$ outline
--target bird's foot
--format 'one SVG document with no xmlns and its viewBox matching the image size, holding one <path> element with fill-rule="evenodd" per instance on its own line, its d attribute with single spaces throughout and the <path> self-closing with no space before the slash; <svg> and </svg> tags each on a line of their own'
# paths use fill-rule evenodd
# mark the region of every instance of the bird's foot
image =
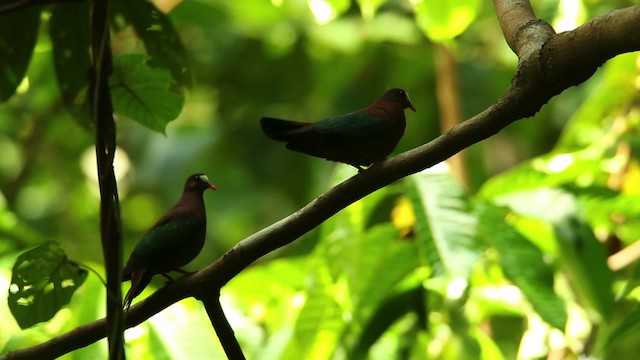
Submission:
<svg viewBox="0 0 640 360">
<path fill-rule="evenodd" d="M 185 276 L 194 274 L 196 272 L 187 271 L 179 268 L 174 270 L 177 272 L 179 272 Z"/>
<path fill-rule="evenodd" d="M 163 276 L 168 280 L 165 283 L 165 284 L 175 281 L 175 279 L 171 277 L 168 273 L 161 273 L 159 274 Z"/>
</svg>

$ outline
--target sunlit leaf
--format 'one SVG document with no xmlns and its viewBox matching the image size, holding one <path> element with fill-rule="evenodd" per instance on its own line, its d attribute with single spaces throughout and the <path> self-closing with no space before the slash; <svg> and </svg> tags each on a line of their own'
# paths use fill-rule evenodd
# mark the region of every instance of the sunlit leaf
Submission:
<svg viewBox="0 0 640 360">
<path fill-rule="evenodd" d="M 538 157 L 490 179 L 483 185 L 479 193 L 484 198 L 491 199 L 513 193 L 538 189 L 544 187 L 572 186 L 582 178 L 588 177 L 594 179 L 605 176 L 601 169 L 604 161 L 599 155 L 592 155 L 592 152 L 576 152 L 574 153 L 552 153 Z"/>
<path fill-rule="evenodd" d="M 407 178 L 409 188 L 407 193 L 413 205 L 417 219 L 416 228 L 416 238 L 421 254 L 436 271 L 454 277 L 468 278 L 472 267 L 479 255 L 476 234 L 476 219 L 470 212 L 467 197 L 460 184 L 447 173 L 427 172 L 422 172 Z"/>
<path fill-rule="evenodd" d="M 339 339 L 339 334 L 344 326 L 342 315 L 342 310 L 336 299 L 338 295 L 327 268 L 319 263 L 310 281 L 310 285 L 307 291 L 307 299 L 299 314 L 291 340 L 282 358 L 321 359 L 329 359 Z"/>
<path fill-rule="evenodd" d="M 39 27 L 41 6 L 29 6 L 21 10 L 0 16 L 0 34 L 4 34 L 0 39 L 0 101 L 5 101 L 13 95 L 25 76 L 36 43 Z"/>
<path fill-rule="evenodd" d="M 566 190 L 546 188 L 514 193 L 496 198 L 496 202 L 500 205 L 507 206 L 518 214 L 538 219 L 544 220 L 553 227 L 561 258 L 565 269 L 571 276 L 573 286 L 582 294 L 581 298 L 605 319 L 610 316 L 613 298 L 611 289 L 612 281 L 612 274 L 606 263 L 607 254 L 603 245 L 598 242 L 590 228 L 585 224 L 578 221 L 580 205 L 575 196 Z M 538 235 L 550 235 L 544 231 L 540 231 Z"/>
<path fill-rule="evenodd" d="M 626 104 L 632 104 L 637 95 L 637 85 L 635 81 L 637 74 L 637 64 L 638 52 L 618 55 L 602 66 L 602 79 L 592 90 L 588 97 L 581 101 L 580 106 L 574 111 L 557 144 L 556 149 L 569 150 L 586 147 L 602 141 L 603 137 L 608 133 L 610 124 L 615 116 L 620 115 L 620 110 L 628 111 Z"/>
<path fill-rule="evenodd" d="M 504 173 L 494 176 L 484 183 L 478 193 L 480 197 L 487 199 L 491 199 L 501 195 L 519 191 L 537 188 L 545 185 L 548 181 L 546 174 L 532 168 L 529 162 L 517 166 Z"/>
<path fill-rule="evenodd" d="M 553 270 L 543 259 L 542 252 L 511 226 L 509 220 L 510 212 L 505 209 L 496 207 L 486 203 L 479 203 L 476 208 L 479 220 L 479 231 L 482 237 L 499 252 L 499 261 L 506 277 L 512 281 L 524 294 L 538 315 L 551 326 L 564 330 L 567 319 L 567 313 L 564 302 L 553 290 Z"/>
<path fill-rule="evenodd" d="M 627 194 L 614 191 L 602 186 L 592 186 L 587 188 L 571 187 L 562 187 L 576 196 L 579 202 L 580 206 L 584 211 L 585 217 L 593 227 L 605 228 L 612 232 L 628 226 L 640 220 L 640 194 Z M 620 218 L 624 218 L 624 222 L 611 222 L 612 216 Z"/>
<path fill-rule="evenodd" d="M 146 65 L 144 56 L 139 54 L 125 55 L 114 58 L 114 73 L 110 78 L 110 82 L 114 107 L 117 112 L 133 119 L 153 130 L 163 133 L 168 122 L 176 118 L 180 113 L 184 99 L 183 95 L 170 90 L 172 79 L 167 71 L 156 69 L 151 69 Z"/>
<path fill-rule="evenodd" d="M 348 10 L 350 4 L 350 0 L 308 0 L 307 2 L 310 9 L 316 20 L 320 24 L 325 24 L 329 22 Z"/>
<path fill-rule="evenodd" d="M 464 0 L 452 1 L 430 0 L 422 0 L 415 4 L 416 21 L 418 25 L 430 40 L 436 42 L 451 40 L 465 31 L 470 24 L 474 21 L 478 14 L 481 3 L 479 0 Z"/>
<path fill-rule="evenodd" d="M 153 358 L 162 359 L 217 359 L 223 357 L 223 351 L 212 327 L 210 321 L 201 305 L 197 300 L 190 298 L 179 303 L 153 316 L 146 325 L 149 330 L 149 348 L 153 350 Z"/>
<path fill-rule="evenodd" d="M 297 306 L 292 308 L 292 304 L 300 302 L 302 292 L 305 288 L 305 278 L 308 266 L 306 257 L 287 257 L 270 261 L 247 269 L 231 280 L 229 284 L 223 288 L 223 294 L 232 293 L 237 306 L 256 321 L 267 327 L 272 331 L 288 324 L 296 318 L 299 309 Z"/>
<path fill-rule="evenodd" d="M 185 48 L 176 30 L 167 15 L 159 11 L 150 1 L 114 1 L 112 14 L 116 17 L 121 16 L 133 26 L 137 34 L 143 40 L 148 56 L 148 65 L 153 68 L 160 68 L 169 71 L 175 83 L 181 87 L 191 87 L 191 70 Z"/>
<path fill-rule="evenodd" d="M 370 20 L 375 16 L 376 11 L 381 5 L 385 3 L 386 0 L 356 0 L 359 6 L 362 14 L 365 19 Z"/>
<path fill-rule="evenodd" d="M 80 3 L 78 4 L 54 4 L 49 24 L 49 32 L 52 42 L 52 51 L 56 75 L 61 92 L 63 101 L 68 110 L 76 117 L 82 125 L 88 126 L 90 122 L 90 113 L 86 96 L 88 84 L 88 74 L 91 64 L 90 51 L 89 53 L 90 42 L 89 3 Z"/>
<path fill-rule="evenodd" d="M 68 304 L 74 292 L 85 280 L 87 276 L 87 271 L 78 267 L 78 265 L 68 260 L 64 252 L 57 243 L 48 242 L 20 255 L 13 266 L 13 273 L 8 296 L 8 302 L 11 312 L 21 328 L 25 329 L 38 323 L 50 320 L 62 307 Z"/>
</svg>

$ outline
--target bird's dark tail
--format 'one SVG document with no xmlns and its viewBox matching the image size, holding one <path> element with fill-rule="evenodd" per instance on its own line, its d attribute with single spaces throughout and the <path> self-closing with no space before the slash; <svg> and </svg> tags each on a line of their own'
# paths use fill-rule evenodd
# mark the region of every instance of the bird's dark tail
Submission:
<svg viewBox="0 0 640 360">
<path fill-rule="evenodd" d="M 153 275 L 147 274 L 147 271 L 137 271 L 132 273 L 130 277 L 131 279 L 131 286 L 124 299 L 123 306 L 124 310 L 128 310 L 134 298 L 141 293 L 144 288 L 149 284 Z"/>
<path fill-rule="evenodd" d="M 266 136 L 276 141 L 287 142 L 293 140 L 299 132 L 310 124 L 306 123 L 265 117 L 262 117 L 260 121 L 261 127 Z"/>
</svg>

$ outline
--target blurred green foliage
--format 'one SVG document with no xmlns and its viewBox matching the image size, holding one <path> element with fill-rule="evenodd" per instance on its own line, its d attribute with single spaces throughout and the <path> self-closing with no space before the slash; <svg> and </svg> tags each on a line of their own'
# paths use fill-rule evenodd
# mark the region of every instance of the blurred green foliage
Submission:
<svg viewBox="0 0 640 360">
<path fill-rule="evenodd" d="M 257 359 L 461 359 L 494 359 L 596 356 L 628 358 L 639 351 L 638 309 L 640 266 L 619 261 L 620 249 L 632 249 L 640 235 L 639 89 L 640 61 L 637 53 L 619 56 L 605 64 L 589 81 L 554 98 L 533 118 L 519 121 L 493 137 L 466 150 L 469 183 L 459 183 L 443 164 L 395 183 L 350 206 L 295 243 L 260 260 L 222 289 L 222 304 L 247 357 Z M 145 127 L 140 113 L 127 111 L 127 101 L 117 107 L 118 146 L 115 167 L 119 182 L 126 256 L 149 226 L 178 198 L 185 176 L 204 171 L 220 191 L 205 194 L 209 222 L 206 248 L 188 268 L 201 269 L 243 238 L 289 214 L 355 172 L 351 168 L 290 152 L 262 136 L 257 120 L 264 115 L 310 121 L 364 107 L 391 86 L 407 89 L 419 112 L 407 114 L 407 131 L 395 153 L 418 146 L 439 135 L 440 127 L 434 82 L 440 71 L 433 43 L 442 42 L 456 58 L 463 117 L 470 117 L 491 104 L 509 84 L 518 60 L 504 42 L 491 5 L 477 1 L 460 1 L 450 7 L 439 1 L 373 0 L 252 0 L 238 1 L 157 1 L 158 5 L 177 5 L 165 16 L 146 2 L 114 2 L 112 48 L 118 59 L 146 59 L 131 65 L 132 75 L 151 74 L 166 91 L 145 100 L 155 110 L 184 95 L 184 104 L 178 118 L 164 126 L 177 111 L 162 111 L 163 123 Z M 26 250 L 51 240 L 58 241 L 70 258 L 100 270 L 99 208 L 92 133 L 85 103 L 88 59 L 88 6 L 74 3 L 31 8 L 0 17 L 0 29 L 21 27 L 20 36 L 0 38 L 0 57 L 5 69 L 0 86 L 0 239 L 0 292 L 9 293 L 14 261 Z M 126 333 L 128 355 L 137 359 L 210 359 L 224 356 L 200 303 L 188 298 Z M 104 316 L 104 289 L 99 279 L 90 274 L 68 304 L 50 321 L 22 331 L 9 315 L 7 303 L 0 301 L 0 352 L 27 347 Z M 569 30 L 594 17 L 638 1 L 533 0 L 536 13 L 559 31 Z M 107 352 L 105 340 L 64 356 L 69 359 L 103 358 Z M 163 284 L 158 278 L 141 298 Z M 144 85 L 147 80 L 133 79 L 132 85 Z"/>
</svg>

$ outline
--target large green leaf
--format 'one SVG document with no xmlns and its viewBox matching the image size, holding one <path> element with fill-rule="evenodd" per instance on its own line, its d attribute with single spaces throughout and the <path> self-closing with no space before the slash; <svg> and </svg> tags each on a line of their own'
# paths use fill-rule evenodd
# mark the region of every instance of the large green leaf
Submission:
<svg viewBox="0 0 640 360">
<path fill-rule="evenodd" d="M 306 301 L 299 314 L 291 341 L 286 349 L 282 358 L 291 359 L 329 359 L 339 341 L 339 335 L 344 325 L 342 313 L 343 309 L 337 299 L 343 299 L 345 292 L 338 285 L 334 283 L 327 267 L 317 259 L 314 274 L 309 277 L 309 285 L 306 295 Z"/>
<path fill-rule="evenodd" d="M 433 171 L 425 171 L 409 177 L 406 181 L 408 186 L 407 194 L 411 201 L 416 215 L 416 238 L 421 254 L 434 269 L 436 273 L 443 273 L 452 277 L 468 278 L 472 267 L 479 255 L 476 237 L 476 219 L 470 211 L 468 199 L 461 186 L 450 174 Z"/>
<path fill-rule="evenodd" d="M 118 17 L 124 18 L 127 23 L 131 24 L 143 42 L 149 58 L 147 63 L 154 68 L 161 68 L 170 72 L 175 83 L 181 87 L 191 87 L 191 70 L 185 48 L 170 19 L 155 7 L 151 1 L 114 1 L 112 11 L 115 20 L 113 24 L 119 24 Z"/>
<path fill-rule="evenodd" d="M 360 7 L 361 12 L 364 18 L 368 20 L 372 19 L 374 17 L 377 10 L 380 6 L 386 2 L 386 0 L 356 0 Z"/>
<path fill-rule="evenodd" d="M 607 256 L 604 246 L 598 242 L 589 226 L 579 220 L 581 207 L 574 195 L 562 189 L 543 188 L 519 192 L 499 197 L 495 201 L 501 205 L 507 206 L 518 214 L 545 221 L 552 227 L 559 250 L 560 263 L 568 274 L 573 286 L 580 295 L 580 299 L 598 313 L 601 317 L 608 319 L 611 314 L 613 303 L 612 285 L 613 277 L 611 271 L 607 265 Z M 539 236 L 544 232 L 540 231 L 536 234 L 531 232 L 530 236 Z M 543 239 L 535 239 L 536 243 L 542 243 Z"/>
<path fill-rule="evenodd" d="M 88 126 L 90 122 L 90 112 L 86 97 L 88 73 L 91 66 L 90 49 L 89 3 L 79 3 L 77 4 L 54 4 L 52 11 L 49 26 L 49 32 L 52 42 L 52 51 L 55 69 L 64 104 L 82 125 Z"/>
<path fill-rule="evenodd" d="M 8 14 L 0 16 L 0 35 L 0 101 L 4 101 L 11 97 L 15 92 L 25 75 L 36 43 L 39 27 L 41 6 L 31 6 L 24 9 Z"/>
<path fill-rule="evenodd" d="M 350 4 L 350 0 L 308 0 L 307 3 L 317 22 L 321 24 L 325 24 L 332 20 L 333 20 L 349 9 Z"/>
<path fill-rule="evenodd" d="M 450 40 L 464 32 L 470 24 L 474 21 L 478 14 L 481 4 L 480 0 L 459 0 L 453 1 L 431 0 L 421 0 L 415 4 L 416 21 L 418 25 L 430 40 L 436 42 L 440 42 Z"/>
<path fill-rule="evenodd" d="M 539 249 L 532 244 L 509 223 L 508 218 L 513 215 L 507 209 L 497 207 L 487 203 L 479 203 L 476 207 L 479 220 L 479 232 L 482 237 L 499 252 L 499 260 L 505 275 L 509 279 L 522 291 L 540 317 L 551 326 L 564 330 L 567 319 L 567 313 L 564 302 L 553 290 L 553 270 L 543 259 L 543 255 Z"/>
<path fill-rule="evenodd" d="M 588 309 L 596 312 L 601 319 L 609 321 L 612 315 L 614 306 L 613 281 L 613 274 L 607 264 L 607 253 L 604 245 L 596 239 L 592 230 L 588 225 L 574 217 L 569 217 L 561 221 L 556 222 L 555 226 L 556 234 L 560 245 L 563 267 L 578 295 L 578 301 Z"/>
<path fill-rule="evenodd" d="M 133 119 L 153 130 L 164 133 L 167 123 L 179 116 L 184 100 L 183 94 L 170 90 L 172 79 L 168 72 L 158 69 L 151 69 L 146 65 L 144 56 L 140 54 L 132 54 L 114 57 L 114 73 L 110 78 L 110 82 L 114 107 L 117 112 Z"/>
<path fill-rule="evenodd" d="M 574 111 L 557 144 L 555 149 L 561 149 L 565 151 L 587 147 L 610 139 L 612 132 L 610 125 L 616 116 L 620 116 L 620 111 L 627 112 L 637 100 L 637 85 L 636 81 L 637 71 L 637 52 L 619 55 L 603 64 L 601 79 L 592 89 L 588 97 L 580 102 L 580 106 Z"/>
<path fill-rule="evenodd" d="M 590 177 L 594 179 L 602 178 L 607 176 L 602 170 L 607 160 L 602 158 L 602 154 L 589 151 L 579 151 L 574 153 L 553 153 L 541 156 L 523 164 L 519 165 L 508 171 L 493 177 L 484 184 L 479 192 L 481 197 L 489 199 L 512 193 L 537 189 L 543 187 L 558 187 L 563 185 L 570 186 L 577 182 L 580 178 Z"/>
<path fill-rule="evenodd" d="M 397 287 L 398 283 L 419 266 L 415 243 L 409 240 L 398 238 L 398 229 L 391 224 L 376 226 L 368 231 L 359 245 L 361 250 L 358 257 L 354 259 L 353 268 L 358 270 L 358 274 L 350 279 L 350 285 L 354 300 L 354 311 L 364 313 L 380 304 L 384 299 L 392 294 Z"/>
<path fill-rule="evenodd" d="M 419 313 L 417 317 L 421 326 L 427 326 L 422 323 L 426 317 L 425 314 L 425 292 L 423 286 L 405 290 L 387 299 L 378 306 L 370 318 L 363 326 L 362 332 L 358 338 L 356 343 L 349 351 L 348 359 L 366 359 L 369 351 L 372 345 L 395 323 L 408 313 L 413 312 Z"/>
<path fill-rule="evenodd" d="M 74 292 L 85 280 L 88 272 L 67 259 L 66 255 L 56 242 L 47 242 L 20 255 L 14 264 L 12 278 L 8 296 L 8 305 L 19 326 L 24 329 L 32 326 L 38 323 L 50 320 L 59 310 L 69 302 Z"/>
<path fill-rule="evenodd" d="M 618 326 L 617 326 L 610 332 L 604 345 L 604 349 L 607 350 L 619 343 L 623 343 L 629 341 L 637 344 L 637 339 L 640 338 L 640 306 L 636 306 L 631 312 L 627 314 Z"/>
</svg>

